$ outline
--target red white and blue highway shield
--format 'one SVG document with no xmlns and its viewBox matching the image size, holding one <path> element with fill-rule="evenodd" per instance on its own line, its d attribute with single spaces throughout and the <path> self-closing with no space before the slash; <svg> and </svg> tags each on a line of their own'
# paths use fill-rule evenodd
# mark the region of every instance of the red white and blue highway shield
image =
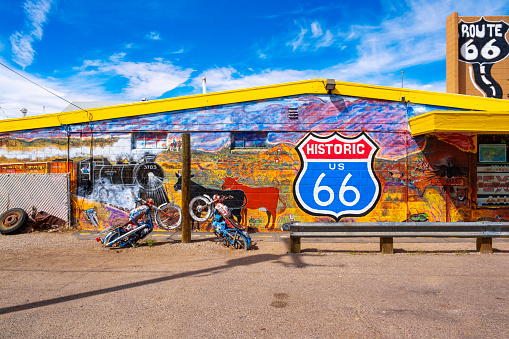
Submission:
<svg viewBox="0 0 509 339">
<path fill-rule="evenodd" d="M 309 214 L 319 216 L 330 216 L 337 221 L 341 218 L 347 216 L 363 216 L 373 209 L 380 197 L 380 182 L 374 172 L 373 166 L 375 154 L 380 149 L 369 136 L 363 132 L 352 138 L 345 137 L 336 132 L 326 137 L 323 137 L 310 133 L 297 145 L 296 149 L 301 161 L 301 167 L 294 181 L 294 197 L 300 208 Z"/>
</svg>

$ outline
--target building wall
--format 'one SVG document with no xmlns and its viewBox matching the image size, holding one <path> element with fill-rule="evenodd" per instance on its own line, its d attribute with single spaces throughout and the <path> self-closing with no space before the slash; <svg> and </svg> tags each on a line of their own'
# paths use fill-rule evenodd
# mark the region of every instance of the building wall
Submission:
<svg viewBox="0 0 509 339">
<path fill-rule="evenodd" d="M 447 19 L 447 92 L 452 93 L 509 99 L 509 60 L 507 56 L 509 52 L 509 16 L 469 16 L 459 17 L 457 13 L 453 13 Z"/>
<path fill-rule="evenodd" d="M 293 220 L 302 221 L 450 221 L 506 218 L 507 209 L 475 207 L 477 149 L 475 136 L 448 134 L 412 138 L 408 128 L 408 118 L 442 108 L 408 103 L 328 95 L 302 95 L 290 97 L 134 117 L 52 128 L 0 134 L 0 170 L 10 164 L 45 163 L 72 161 L 73 181 L 73 211 L 76 222 L 81 229 L 102 229 L 124 221 L 138 196 L 151 197 L 159 204 L 167 201 L 181 204 L 181 191 L 176 188 L 181 167 L 181 132 L 191 132 L 193 182 L 207 187 L 217 189 L 240 188 L 248 197 L 247 214 L 242 223 L 257 231 L 279 230 L 282 224 Z M 296 189 L 299 177 L 309 175 L 311 167 L 306 167 L 297 149 L 299 144 L 310 137 L 310 132 L 320 139 L 336 135 L 342 138 L 368 137 L 378 149 L 372 159 L 361 164 L 347 180 L 345 171 L 338 171 L 341 163 L 348 169 L 348 160 L 326 159 L 326 174 L 322 181 L 300 186 L 302 193 L 316 196 L 325 206 L 321 212 L 311 213 L 297 201 Z M 266 137 L 266 147 L 257 149 L 232 149 L 232 131 L 245 135 L 256 132 Z M 337 204 L 341 194 L 349 207 L 338 219 L 325 212 L 329 198 Z M 361 212 L 355 211 L 356 189 L 361 201 L 373 201 L 374 205 Z M 298 109 L 298 118 L 289 117 L 289 109 Z M 201 230 L 209 230 L 210 224 L 206 222 L 198 225 Z M 335 175 L 337 180 L 328 185 L 325 180 Z M 379 184 L 378 190 L 366 190 L 367 186 Z M 366 192 L 375 192 L 378 196 L 365 197 Z M 230 186 L 233 181 L 243 186 Z M 370 181 L 370 167 L 374 178 Z"/>
</svg>

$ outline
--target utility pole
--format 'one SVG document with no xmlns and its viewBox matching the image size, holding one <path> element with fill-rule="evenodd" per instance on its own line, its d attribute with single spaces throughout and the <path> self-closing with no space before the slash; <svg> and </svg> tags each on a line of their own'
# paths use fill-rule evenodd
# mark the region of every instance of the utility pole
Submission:
<svg viewBox="0 0 509 339">
<path fill-rule="evenodd" d="M 191 243 L 191 223 L 189 210 L 190 196 L 190 187 L 191 165 L 191 156 L 190 137 L 190 133 L 183 133 L 182 136 L 182 204 L 182 243 Z"/>
</svg>

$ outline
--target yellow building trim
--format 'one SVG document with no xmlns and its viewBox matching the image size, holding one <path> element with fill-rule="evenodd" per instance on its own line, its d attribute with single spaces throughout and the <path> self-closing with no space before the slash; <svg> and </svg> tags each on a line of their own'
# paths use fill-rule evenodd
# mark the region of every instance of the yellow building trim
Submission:
<svg viewBox="0 0 509 339">
<path fill-rule="evenodd" d="M 433 111 L 428 113 L 409 119 L 409 123 L 412 135 L 420 135 L 433 133 L 448 132 L 482 134 L 486 133 L 495 134 L 499 133 L 504 134 L 509 132 L 509 111 Z"/>
<path fill-rule="evenodd" d="M 43 115 L 16 119 L 0 120 L 0 132 L 4 132 L 52 127 L 96 121 L 159 113 L 176 111 L 260 100 L 306 94 L 327 94 L 325 87 L 326 80 L 310 80 L 237 90 L 165 99 L 121 105 Z M 486 110 L 509 111 L 509 101 L 505 100 L 413 90 L 340 82 L 336 82 L 336 87 L 331 94 L 346 96 L 393 101 L 399 101 L 472 110 Z"/>
</svg>

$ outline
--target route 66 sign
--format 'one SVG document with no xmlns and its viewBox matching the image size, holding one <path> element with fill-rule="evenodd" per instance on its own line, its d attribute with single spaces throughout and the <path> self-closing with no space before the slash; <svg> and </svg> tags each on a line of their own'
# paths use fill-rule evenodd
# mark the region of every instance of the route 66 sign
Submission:
<svg viewBox="0 0 509 339">
<path fill-rule="evenodd" d="M 490 22 L 481 17 L 481 20 L 472 23 L 460 22 L 458 27 L 459 39 L 459 60 L 470 63 L 496 63 L 507 57 L 509 51 L 508 47 L 508 43 L 505 36 L 509 28 L 509 25 L 503 21 L 495 22 Z"/>
<path fill-rule="evenodd" d="M 479 21 L 470 23 L 461 21 L 458 25 L 459 45 L 459 60 L 472 65 L 470 76 L 475 86 L 488 97 L 499 98 L 503 98 L 502 87 L 492 76 L 491 71 L 494 64 L 506 58 L 509 53 L 509 44 L 506 38 L 506 34 L 509 29 L 509 25 L 503 21 L 493 22 L 481 18 Z"/>
<path fill-rule="evenodd" d="M 373 170 L 374 157 L 379 148 L 369 136 L 363 132 L 355 137 L 349 139 L 335 132 L 327 137 L 323 137 L 310 133 L 295 147 L 301 161 L 301 167 L 294 181 L 294 197 L 299 207 L 307 213 L 316 216 L 328 216 L 334 218 L 337 222 L 341 217 L 350 216 L 363 216 L 373 209 L 380 197 L 380 183 Z"/>
</svg>

